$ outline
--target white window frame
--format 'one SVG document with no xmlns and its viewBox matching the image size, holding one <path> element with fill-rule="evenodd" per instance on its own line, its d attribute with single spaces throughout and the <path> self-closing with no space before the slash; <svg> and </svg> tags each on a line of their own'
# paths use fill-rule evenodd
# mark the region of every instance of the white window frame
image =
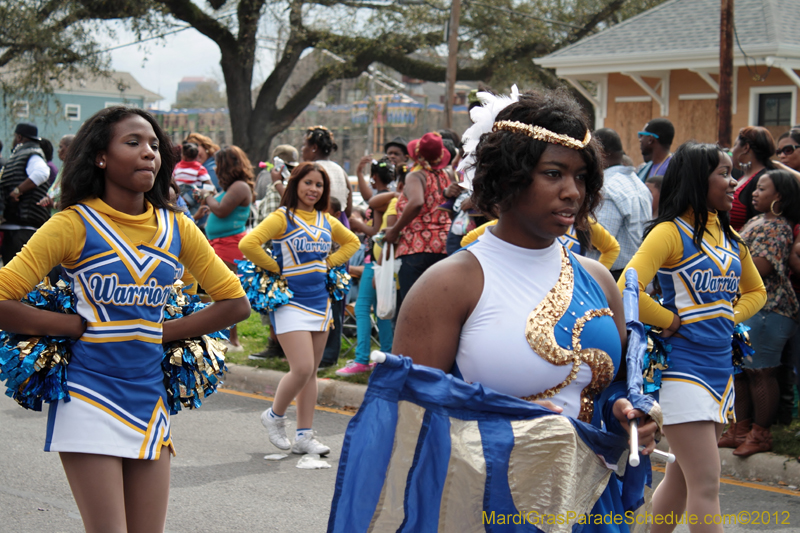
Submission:
<svg viewBox="0 0 800 533">
<path fill-rule="evenodd" d="M 72 121 L 80 121 L 81 117 L 81 106 L 78 104 L 65 104 L 64 109 L 64 113 L 65 119 Z M 76 112 L 76 116 L 70 116 L 70 111 Z"/>
<path fill-rule="evenodd" d="M 25 118 L 29 117 L 29 105 L 28 101 L 24 100 L 18 100 L 13 102 L 12 107 L 15 117 L 20 118 Z"/>
<path fill-rule="evenodd" d="M 758 121 L 759 95 L 763 94 L 780 93 L 791 93 L 791 119 L 788 128 L 797 123 L 797 91 L 798 87 L 795 85 L 785 85 L 781 86 L 755 87 L 750 87 L 749 110 L 749 125 L 757 125 Z"/>
</svg>

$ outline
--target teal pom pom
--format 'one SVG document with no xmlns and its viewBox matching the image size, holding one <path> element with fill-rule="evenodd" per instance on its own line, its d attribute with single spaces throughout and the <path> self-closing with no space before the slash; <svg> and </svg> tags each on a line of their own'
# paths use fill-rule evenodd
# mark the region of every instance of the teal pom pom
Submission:
<svg viewBox="0 0 800 533">
<path fill-rule="evenodd" d="M 238 273 L 243 288 L 251 305 L 252 309 L 262 314 L 266 314 L 287 303 L 294 296 L 283 276 L 263 270 L 249 261 L 236 260 Z"/>
<path fill-rule="evenodd" d="M 734 369 L 734 374 L 741 373 L 745 364 L 745 358 L 751 358 L 755 351 L 751 345 L 748 332 L 751 328 L 743 323 L 735 325 L 732 337 L 732 362 Z"/>
<path fill-rule="evenodd" d="M 649 325 L 645 325 L 648 344 L 643 360 L 643 393 L 648 394 L 658 391 L 661 387 L 662 372 L 668 368 L 670 364 L 669 354 L 672 348 L 667 339 L 661 337 L 659 334 L 662 330 Z"/>
<path fill-rule="evenodd" d="M 328 270 L 326 278 L 326 288 L 334 301 L 340 301 L 345 298 L 350 288 L 351 277 L 347 271 L 345 265 L 343 264 Z"/>
<path fill-rule="evenodd" d="M 36 411 L 41 411 L 43 402 L 49 403 L 60 400 L 70 401 L 67 385 L 67 367 L 71 354 L 70 347 L 72 341 L 66 337 L 40 337 L 10 333 L 3 331 L 0 335 L 0 380 L 4 381 L 7 388 L 6 395 L 13 398 L 23 407 Z M 21 300 L 24 304 L 40 309 L 74 315 L 74 297 L 69 284 L 60 279 L 54 288 L 45 280 Z"/>
</svg>

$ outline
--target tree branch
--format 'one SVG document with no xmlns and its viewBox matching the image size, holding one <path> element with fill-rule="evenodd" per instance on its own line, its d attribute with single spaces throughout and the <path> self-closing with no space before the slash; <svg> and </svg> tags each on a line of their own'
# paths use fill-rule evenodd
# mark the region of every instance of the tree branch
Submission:
<svg viewBox="0 0 800 533">
<path fill-rule="evenodd" d="M 232 48 L 236 46 L 236 40 L 232 33 L 223 25 L 219 21 L 205 13 L 190 0 L 154 0 L 155 2 L 164 6 L 173 16 L 189 24 L 201 33 L 218 44 L 221 48 L 225 47 Z"/>
<path fill-rule="evenodd" d="M 626 0 L 612 0 L 601 10 L 593 15 L 583 26 L 580 30 L 571 35 L 561 44 L 553 48 L 556 50 L 568 44 L 571 44 L 576 42 L 588 35 L 595 29 L 597 25 L 610 17 L 622 7 Z"/>
</svg>

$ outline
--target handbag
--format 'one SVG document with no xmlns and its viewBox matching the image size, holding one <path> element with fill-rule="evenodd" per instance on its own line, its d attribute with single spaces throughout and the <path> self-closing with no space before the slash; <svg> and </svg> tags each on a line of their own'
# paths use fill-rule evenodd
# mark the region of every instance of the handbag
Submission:
<svg viewBox="0 0 800 533">
<path fill-rule="evenodd" d="M 384 245 L 381 255 L 382 260 L 380 265 L 373 264 L 376 293 L 377 297 L 376 314 L 380 319 L 392 319 L 396 311 L 396 296 L 397 288 L 395 277 L 400 268 L 401 263 L 401 259 L 395 257 L 393 245 Z"/>
</svg>

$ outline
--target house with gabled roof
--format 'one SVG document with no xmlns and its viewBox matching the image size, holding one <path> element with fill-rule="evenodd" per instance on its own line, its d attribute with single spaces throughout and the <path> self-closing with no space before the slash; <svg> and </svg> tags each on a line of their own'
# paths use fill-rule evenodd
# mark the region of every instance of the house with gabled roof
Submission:
<svg viewBox="0 0 800 533">
<path fill-rule="evenodd" d="M 8 156 L 11 150 L 14 128 L 18 122 L 31 122 L 37 125 L 40 137 L 48 139 L 56 146 L 63 135 L 76 133 L 85 120 L 101 109 L 115 105 L 125 105 L 143 108 L 164 98 L 160 95 L 145 88 L 128 72 L 111 71 L 105 76 L 96 76 L 88 73 L 75 77 L 53 87 L 52 93 L 34 101 L 29 101 L 19 97 L 4 97 L 5 112 L 0 123 L 0 137 L 4 146 L 3 155 Z M 59 167 L 61 163 L 56 153 L 53 158 Z"/>
<path fill-rule="evenodd" d="M 638 163 L 642 161 L 636 134 L 651 118 L 666 117 L 674 123 L 677 132 L 672 148 L 689 139 L 705 142 L 717 142 L 717 103 L 719 72 L 720 0 L 670 0 L 628 20 L 534 61 L 542 67 L 554 69 L 558 77 L 567 81 L 593 104 L 595 115 L 595 127 L 611 127 L 621 135 L 626 152 Z M 733 80 L 733 133 L 748 125 L 765 126 L 776 136 L 798 123 L 798 89 L 800 81 L 800 2 L 796 0 L 735 0 L 735 29 Z"/>
</svg>

